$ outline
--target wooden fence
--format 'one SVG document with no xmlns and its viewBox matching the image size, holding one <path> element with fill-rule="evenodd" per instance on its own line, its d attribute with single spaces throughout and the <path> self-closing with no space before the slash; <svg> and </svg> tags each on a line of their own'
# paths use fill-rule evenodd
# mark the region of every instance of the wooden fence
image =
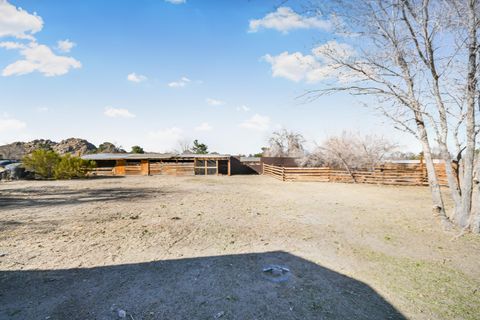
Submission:
<svg viewBox="0 0 480 320">
<path fill-rule="evenodd" d="M 131 176 L 140 175 L 172 175 L 177 176 L 190 175 L 194 175 L 194 169 L 193 162 L 189 163 L 172 163 L 168 162 L 164 163 L 160 162 L 149 162 L 151 163 L 145 161 L 137 163 L 129 163 L 118 166 L 110 167 L 98 167 L 90 170 L 90 175 L 99 176 L 113 176 L 117 175 L 122 176 L 127 175 Z"/>
<path fill-rule="evenodd" d="M 99 167 L 89 170 L 88 174 L 95 176 L 110 176 L 114 175 L 114 168 L 116 167 Z"/>
<path fill-rule="evenodd" d="M 324 167 L 313 168 L 301 167 L 283 167 L 270 165 L 263 163 L 263 174 L 277 179 L 283 181 L 308 181 L 325 182 L 362 183 L 373 184 L 396 185 L 419 186 L 424 186 L 428 185 L 427 173 L 423 164 L 399 164 L 391 163 L 376 167 L 374 171 L 353 171 L 351 174 L 345 170 L 341 170 Z M 447 185 L 445 173 L 445 165 L 442 163 L 436 163 L 435 167 L 439 181 L 441 185 Z"/>
<path fill-rule="evenodd" d="M 172 162 L 172 163 L 168 162 L 164 163 L 160 162 L 153 162 L 149 164 L 150 168 L 150 175 L 172 175 L 177 176 L 190 175 L 194 175 L 194 167 L 193 163 L 176 163 Z"/>
<path fill-rule="evenodd" d="M 142 175 L 142 171 L 141 162 L 131 162 L 127 161 L 125 167 L 124 166 L 125 174 L 128 175 Z"/>
</svg>

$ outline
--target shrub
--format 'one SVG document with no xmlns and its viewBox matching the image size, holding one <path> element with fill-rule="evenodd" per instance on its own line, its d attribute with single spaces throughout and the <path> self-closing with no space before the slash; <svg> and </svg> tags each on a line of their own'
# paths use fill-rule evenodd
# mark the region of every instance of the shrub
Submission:
<svg viewBox="0 0 480 320">
<path fill-rule="evenodd" d="M 38 149 L 23 159 L 23 166 L 29 171 L 34 171 L 36 176 L 47 179 L 53 178 L 58 179 L 68 179 L 85 177 L 89 170 L 95 168 L 95 162 L 84 160 L 78 157 L 74 157 L 69 154 L 62 156 L 50 150 Z"/>
<path fill-rule="evenodd" d="M 52 178 L 56 167 L 62 158 L 56 153 L 54 151 L 42 149 L 38 149 L 23 158 L 23 164 L 25 168 L 29 171 L 35 172 L 36 176 L 43 178 Z"/>
<path fill-rule="evenodd" d="M 78 157 L 73 157 L 69 154 L 62 156 L 55 169 L 53 177 L 56 179 L 68 179 L 85 177 L 89 170 L 95 168 L 95 163 L 92 161 L 84 160 Z"/>
<path fill-rule="evenodd" d="M 142 154 L 144 153 L 144 151 L 142 147 L 135 145 L 136 146 L 132 146 L 132 148 L 131 153 Z"/>
</svg>

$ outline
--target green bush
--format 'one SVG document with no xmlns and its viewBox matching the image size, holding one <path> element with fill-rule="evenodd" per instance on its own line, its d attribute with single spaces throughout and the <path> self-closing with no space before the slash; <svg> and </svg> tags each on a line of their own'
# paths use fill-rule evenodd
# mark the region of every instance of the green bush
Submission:
<svg viewBox="0 0 480 320">
<path fill-rule="evenodd" d="M 207 145 L 203 143 L 199 143 L 198 140 L 195 139 L 193 142 L 193 146 L 192 149 L 193 153 L 198 154 L 208 154 L 208 147 Z"/>
<path fill-rule="evenodd" d="M 25 168 L 29 171 L 33 171 L 38 176 L 42 178 L 52 178 L 54 174 L 55 169 L 62 158 L 56 153 L 54 151 L 42 149 L 39 149 L 34 151 L 30 154 L 24 157 L 22 161 Z"/>
<path fill-rule="evenodd" d="M 56 179 L 65 179 L 80 178 L 85 177 L 89 170 L 95 168 L 95 163 L 92 161 L 84 160 L 78 157 L 73 157 L 69 154 L 63 156 L 55 168 L 53 176 Z"/>
<path fill-rule="evenodd" d="M 143 154 L 144 152 L 143 148 L 139 146 L 135 145 L 136 146 L 132 146 L 131 154 L 132 153 L 139 154 Z"/>
<path fill-rule="evenodd" d="M 53 151 L 49 150 L 40 149 L 23 158 L 23 166 L 29 171 L 34 171 L 36 176 L 47 179 L 53 178 L 56 179 L 68 179 L 85 177 L 89 170 L 95 168 L 95 162 L 84 160 L 78 157 L 74 157 L 68 154 L 63 156 L 59 155 Z"/>
</svg>

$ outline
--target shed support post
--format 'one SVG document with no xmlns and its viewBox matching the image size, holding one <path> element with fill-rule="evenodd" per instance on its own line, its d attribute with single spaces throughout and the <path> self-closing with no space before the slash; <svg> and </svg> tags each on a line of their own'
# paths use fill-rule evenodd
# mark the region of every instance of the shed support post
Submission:
<svg viewBox="0 0 480 320">
<path fill-rule="evenodd" d="M 116 164 L 114 170 L 114 175 L 118 175 L 122 176 L 126 175 L 125 164 L 126 166 L 126 160 L 120 159 L 122 160 L 116 160 Z"/>
<path fill-rule="evenodd" d="M 141 174 L 144 175 L 148 175 L 150 174 L 150 170 L 149 165 L 150 167 L 149 160 L 141 160 Z"/>
<path fill-rule="evenodd" d="M 231 176 L 231 159 L 228 159 L 228 176 Z"/>
</svg>

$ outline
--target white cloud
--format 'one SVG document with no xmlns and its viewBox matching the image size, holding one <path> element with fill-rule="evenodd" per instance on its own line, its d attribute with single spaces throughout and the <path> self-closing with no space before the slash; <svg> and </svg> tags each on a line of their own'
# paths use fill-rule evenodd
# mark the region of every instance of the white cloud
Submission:
<svg viewBox="0 0 480 320">
<path fill-rule="evenodd" d="M 179 88 L 184 87 L 191 81 L 190 79 L 186 77 L 183 77 L 177 81 L 175 81 L 168 83 L 168 86 L 174 88 Z"/>
<path fill-rule="evenodd" d="M 186 3 L 186 0 L 164 0 L 167 2 L 174 4 L 182 4 Z"/>
<path fill-rule="evenodd" d="M 17 49 L 22 49 L 27 47 L 23 44 L 18 42 L 6 41 L 4 42 L 0 42 L 0 47 L 8 50 Z"/>
<path fill-rule="evenodd" d="M 49 108 L 47 107 L 38 107 L 37 106 L 36 111 L 40 113 L 48 112 L 49 110 Z"/>
<path fill-rule="evenodd" d="M 311 55 L 304 55 L 299 52 L 292 53 L 284 52 L 276 56 L 272 56 L 268 54 L 263 57 L 265 61 L 271 64 L 272 76 L 285 78 L 296 82 L 305 81 L 309 83 L 313 83 L 330 78 L 335 78 L 341 82 L 352 80 L 352 74 L 341 69 L 330 57 L 333 56 L 344 58 L 354 57 L 355 53 L 352 47 L 347 44 L 341 43 L 334 41 L 330 41 L 313 49 Z"/>
<path fill-rule="evenodd" d="M 301 53 L 297 52 L 290 54 L 288 52 L 284 52 L 277 56 L 272 56 L 268 54 L 264 56 L 265 61 L 271 64 L 272 72 L 272 77 L 281 77 L 297 82 L 303 79 L 309 71 L 318 67 L 318 65 L 314 57 L 310 55 L 305 56 Z"/>
<path fill-rule="evenodd" d="M 173 150 L 177 145 L 179 141 L 183 140 L 183 130 L 177 127 L 173 127 L 169 128 L 153 131 L 148 132 L 148 138 L 154 142 L 149 144 L 149 148 L 155 151 L 166 151 Z"/>
<path fill-rule="evenodd" d="M 204 122 L 199 125 L 200 126 L 195 127 L 195 130 L 198 131 L 209 131 L 213 130 L 213 128 L 209 123 L 205 122 Z"/>
<path fill-rule="evenodd" d="M 80 68 L 82 63 L 71 57 L 56 55 L 48 46 L 38 43 L 33 35 L 43 29 L 43 19 L 35 14 L 31 14 L 20 8 L 16 8 L 5 0 L 0 0 L 0 37 L 14 37 L 21 40 L 29 40 L 29 45 L 19 42 L 14 42 L 10 41 L 0 42 L 0 47 L 8 50 L 17 49 L 24 59 L 19 60 L 5 67 L 2 71 L 2 76 L 23 75 L 36 71 L 48 76 L 57 76 L 65 74 L 72 68 Z M 64 52 L 68 52 L 75 44 L 68 40 L 64 40 L 57 43 L 57 50 Z"/>
<path fill-rule="evenodd" d="M 172 88 L 178 88 L 183 87 L 187 84 L 183 82 L 178 81 L 180 82 L 173 81 L 175 82 L 172 82 L 168 83 L 168 86 Z"/>
<path fill-rule="evenodd" d="M 249 119 L 240 124 L 240 127 L 247 129 L 261 131 L 267 131 L 270 126 L 271 119 L 267 116 L 263 116 L 258 114 L 255 114 Z"/>
<path fill-rule="evenodd" d="M 19 131 L 25 128 L 26 128 L 26 123 L 22 121 L 16 119 L 10 118 L 5 115 L 2 117 L 0 117 L 0 132 Z"/>
<path fill-rule="evenodd" d="M 115 118 L 133 118 L 136 116 L 129 111 L 129 110 L 122 108 L 115 108 L 108 106 L 107 106 L 104 111 L 104 115 L 108 117 Z"/>
<path fill-rule="evenodd" d="M 21 39 L 32 39 L 32 35 L 40 31 L 43 27 L 43 19 L 35 14 L 31 14 L 20 8 L 18 8 L 4 0 L 0 0 L 0 37 L 15 37 Z"/>
<path fill-rule="evenodd" d="M 2 76 L 22 75 L 37 71 L 48 77 L 66 74 L 71 68 L 81 68 L 81 63 L 72 57 L 60 56 L 54 54 L 50 48 L 44 45 L 37 44 L 36 42 L 31 42 L 28 47 L 21 48 L 20 53 L 24 58 L 23 60 L 19 60 L 5 67 L 2 72 Z"/>
<path fill-rule="evenodd" d="M 323 20 L 316 17 L 307 17 L 298 14 L 288 7 L 279 7 L 276 12 L 271 12 L 261 19 L 249 20 L 249 32 L 257 32 L 260 28 L 273 29 L 286 33 L 290 30 L 297 29 L 316 29 L 329 30 L 331 27 L 331 22 L 328 20 Z"/>
<path fill-rule="evenodd" d="M 147 80 L 147 77 L 143 75 L 141 75 L 134 73 L 130 73 L 129 75 L 128 73 L 127 80 L 134 82 L 139 83 Z"/>
<path fill-rule="evenodd" d="M 252 109 L 248 107 L 249 106 L 243 105 L 241 106 L 240 106 L 236 108 L 238 112 L 239 111 L 248 112 Z"/>
<path fill-rule="evenodd" d="M 211 98 L 207 98 L 206 101 L 207 104 L 211 106 L 220 106 L 225 104 L 225 102 L 223 101 Z"/>
<path fill-rule="evenodd" d="M 57 49 L 62 52 L 66 53 L 70 52 L 73 47 L 76 46 L 76 43 L 69 41 L 71 40 L 65 39 L 67 40 L 59 40 L 57 43 Z"/>
<path fill-rule="evenodd" d="M 342 59 L 351 57 L 356 54 L 355 50 L 349 45 L 345 43 L 340 43 L 334 40 L 332 40 L 318 46 L 312 50 L 312 53 L 318 58 L 322 60 L 332 60 L 327 56 L 331 55 L 335 55 L 334 56 Z"/>
</svg>

